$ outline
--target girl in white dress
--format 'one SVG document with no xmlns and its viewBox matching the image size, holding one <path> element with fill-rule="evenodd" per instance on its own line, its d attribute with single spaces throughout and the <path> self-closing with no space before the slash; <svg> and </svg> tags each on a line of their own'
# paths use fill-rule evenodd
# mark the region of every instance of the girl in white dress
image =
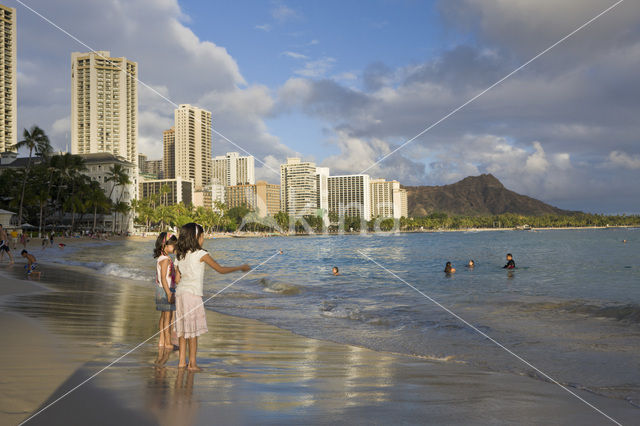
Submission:
<svg viewBox="0 0 640 426">
<path fill-rule="evenodd" d="M 206 264 L 221 274 L 225 274 L 237 271 L 249 271 L 250 267 L 246 264 L 234 267 L 225 267 L 218 264 L 202 247 L 204 240 L 203 227 L 195 223 L 188 223 L 181 228 L 176 248 L 176 266 L 181 277 L 180 283 L 176 291 L 176 312 L 175 329 L 179 339 L 179 368 L 187 367 L 186 356 L 187 342 L 189 346 L 189 355 L 188 370 L 199 371 L 196 360 L 197 342 L 197 337 L 207 331 L 206 316 L 203 304 L 203 286 L 204 268 Z"/>
</svg>

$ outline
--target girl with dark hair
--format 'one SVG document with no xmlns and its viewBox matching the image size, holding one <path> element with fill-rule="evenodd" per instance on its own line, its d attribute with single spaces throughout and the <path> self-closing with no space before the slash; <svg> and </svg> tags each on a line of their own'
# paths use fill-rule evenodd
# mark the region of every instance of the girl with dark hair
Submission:
<svg viewBox="0 0 640 426">
<path fill-rule="evenodd" d="M 171 337 L 171 328 L 173 313 L 176 309 L 173 292 L 175 292 L 175 286 L 179 280 L 179 276 L 176 272 L 172 261 L 168 254 L 174 253 L 174 248 L 177 241 L 176 236 L 170 236 L 165 232 L 161 232 L 157 239 L 153 253 L 153 257 L 157 259 L 156 270 L 156 310 L 161 312 L 159 322 L 160 335 L 158 345 L 160 347 L 172 348 Z"/>
<path fill-rule="evenodd" d="M 207 331 L 206 316 L 202 300 L 203 288 L 204 268 L 206 264 L 219 273 L 225 274 L 237 271 L 249 271 L 250 267 L 246 264 L 234 267 L 225 267 L 218 264 L 202 247 L 204 240 L 204 232 L 203 227 L 195 223 L 188 223 L 181 228 L 176 248 L 176 265 L 181 277 L 180 284 L 176 292 L 176 314 L 175 329 L 179 338 L 179 368 L 187 367 L 186 357 L 187 341 L 189 346 L 189 355 L 188 370 L 199 371 L 196 360 L 197 342 L 197 337 Z"/>
</svg>

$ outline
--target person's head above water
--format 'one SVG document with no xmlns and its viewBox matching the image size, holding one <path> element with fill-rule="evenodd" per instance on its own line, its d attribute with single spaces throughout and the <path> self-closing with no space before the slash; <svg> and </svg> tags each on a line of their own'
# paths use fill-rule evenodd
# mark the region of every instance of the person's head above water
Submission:
<svg viewBox="0 0 640 426">
<path fill-rule="evenodd" d="M 508 260 L 512 260 L 513 258 L 512 254 L 510 253 L 509 252 L 506 256 L 507 261 Z"/>
<path fill-rule="evenodd" d="M 455 273 L 456 270 L 452 266 L 451 262 L 446 262 L 446 263 L 445 267 L 444 272 L 448 274 L 451 273 Z"/>
<path fill-rule="evenodd" d="M 182 260 L 187 253 L 202 249 L 202 245 L 204 242 L 204 231 L 202 226 L 193 222 L 185 224 L 181 227 L 177 243 L 175 248 L 175 252 L 178 260 Z"/>
<path fill-rule="evenodd" d="M 473 261 L 472 259 L 470 260 L 469 261 L 467 266 L 470 267 L 474 267 L 475 265 L 474 259 Z"/>
<path fill-rule="evenodd" d="M 335 267 L 332 268 L 332 272 L 334 276 L 335 276 L 339 275 L 339 271 L 338 267 L 333 266 Z"/>
</svg>

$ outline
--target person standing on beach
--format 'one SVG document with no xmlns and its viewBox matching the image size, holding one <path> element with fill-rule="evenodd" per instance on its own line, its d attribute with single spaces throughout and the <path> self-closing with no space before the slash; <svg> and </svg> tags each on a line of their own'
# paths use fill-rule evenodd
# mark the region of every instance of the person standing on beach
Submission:
<svg viewBox="0 0 640 426">
<path fill-rule="evenodd" d="M 208 265 L 219 273 L 225 274 L 237 271 L 250 271 L 250 266 L 246 264 L 233 267 L 225 267 L 218 264 L 202 247 L 204 240 L 204 231 L 202 226 L 195 223 L 188 223 L 181 228 L 176 248 L 176 267 L 181 276 L 180 283 L 176 291 L 176 318 L 174 327 L 179 338 L 179 368 L 187 367 L 186 357 L 187 341 L 189 346 L 189 358 L 188 369 L 192 371 L 201 371 L 196 362 L 197 340 L 198 336 L 207 332 L 206 316 L 202 299 L 203 293 L 204 265 Z"/>
<path fill-rule="evenodd" d="M 160 334 L 158 346 L 168 348 L 172 348 L 171 339 L 171 328 L 173 313 L 176 309 L 173 292 L 180 277 L 176 272 L 172 261 L 168 254 L 173 253 L 177 240 L 175 236 L 168 237 L 167 232 L 161 232 L 157 238 L 153 254 L 156 259 L 156 310 L 161 312 L 159 322 L 159 330 Z"/>
<path fill-rule="evenodd" d="M 5 251 L 6 252 L 10 260 L 9 265 L 12 265 L 14 262 L 14 260 L 10 250 L 8 238 L 7 234 L 5 229 L 4 229 L 2 224 L 0 224 L 0 262 L 4 256 Z"/>
</svg>

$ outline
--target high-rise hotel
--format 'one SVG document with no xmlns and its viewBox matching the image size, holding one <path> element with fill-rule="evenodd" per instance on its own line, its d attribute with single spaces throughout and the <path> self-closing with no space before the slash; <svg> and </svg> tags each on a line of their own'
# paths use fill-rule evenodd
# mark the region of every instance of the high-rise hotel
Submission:
<svg viewBox="0 0 640 426">
<path fill-rule="evenodd" d="M 212 182 L 212 167 L 211 150 L 212 146 L 211 131 L 211 112 L 186 104 L 182 104 L 174 111 L 175 121 L 175 177 L 191 180 L 196 190 L 201 190 Z"/>
<path fill-rule="evenodd" d="M 172 179 L 176 177 L 175 174 L 175 127 L 171 127 L 171 128 L 163 132 L 163 170 L 165 179 Z"/>
<path fill-rule="evenodd" d="M 16 9 L 0 5 L 0 23 L 2 27 L 0 29 L 0 153 L 11 150 L 14 150 L 13 146 L 17 143 L 17 127 L 16 64 L 17 59 L 16 52 Z"/>
<path fill-rule="evenodd" d="M 255 160 L 253 156 L 241 156 L 236 152 L 230 152 L 223 156 L 217 156 L 213 158 L 213 178 L 214 182 L 225 186 L 246 185 L 251 185 L 255 184 Z"/>
<path fill-rule="evenodd" d="M 301 217 L 307 215 L 318 215 L 318 207 L 317 169 L 314 162 L 302 162 L 300 158 L 287 158 L 287 163 L 281 165 L 281 182 L 280 189 L 281 193 L 280 202 L 282 211 L 293 217 Z"/>
<path fill-rule="evenodd" d="M 71 142 L 73 154 L 111 153 L 137 166 L 138 158 L 137 146 L 138 128 L 137 63 L 123 58 L 110 57 L 110 51 L 98 51 L 85 53 L 75 52 L 71 53 L 71 71 L 72 75 L 71 96 Z"/>
</svg>

